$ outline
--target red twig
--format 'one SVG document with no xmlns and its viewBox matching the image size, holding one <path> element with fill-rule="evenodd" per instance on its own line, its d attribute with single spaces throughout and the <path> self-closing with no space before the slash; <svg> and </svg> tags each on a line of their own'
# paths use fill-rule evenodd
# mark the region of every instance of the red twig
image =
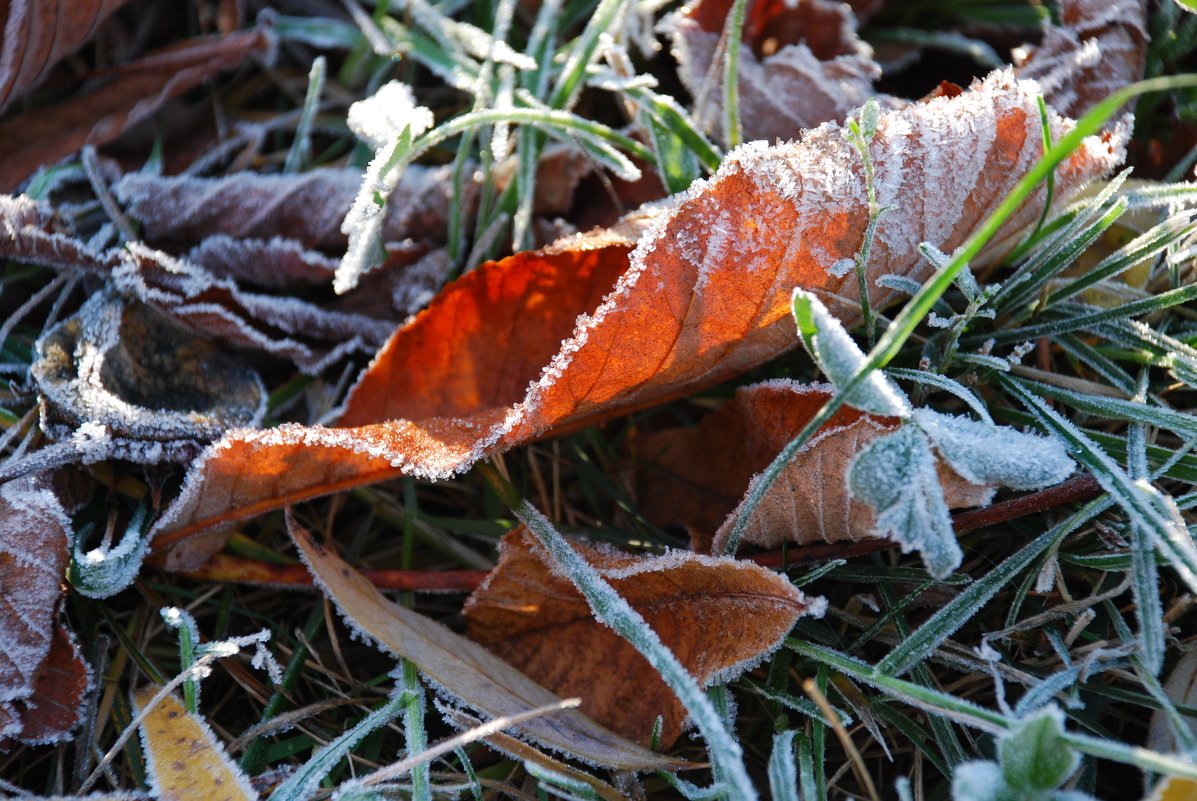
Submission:
<svg viewBox="0 0 1197 801">
<path fill-rule="evenodd" d="M 202 580 L 282 586 L 314 587 L 313 579 L 305 566 L 300 564 L 287 565 L 242 558 L 224 554 L 216 554 L 198 569 L 182 572 L 185 577 Z M 481 570 L 391 570 L 365 569 L 360 572 L 379 589 L 413 591 L 454 591 L 469 592 L 476 588 L 489 572 Z"/>
</svg>

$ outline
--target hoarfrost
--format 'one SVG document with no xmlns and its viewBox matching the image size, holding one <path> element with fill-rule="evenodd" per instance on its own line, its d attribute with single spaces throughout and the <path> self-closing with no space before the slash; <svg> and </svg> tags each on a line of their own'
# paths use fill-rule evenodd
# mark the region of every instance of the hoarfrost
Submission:
<svg viewBox="0 0 1197 801">
<path fill-rule="evenodd" d="M 891 537 L 898 542 L 904 552 L 919 550 L 929 574 L 942 579 L 960 564 L 962 553 L 957 542 L 928 438 L 917 426 L 904 425 L 896 431 L 878 439 L 856 457 L 849 469 L 848 484 L 852 496 L 871 505 L 877 513 L 876 532 L 883 537 Z"/>
<path fill-rule="evenodd" d="M 395 81 L 391 81 L 381 87 L 370 97 L 352 104 L 348 110 L 347 124 L 356 135 L 375 150 L 379 150 L 392 143 L 409 125 L 413 139 L 433 126 L 433 117 L 430 110 L 416 104 L 409 85 Z"/>
<path fill-rule="evenodd" d="M 142 506 L 132 519 L 118 545 L 113 548 L 98 548 L 82 553 L 76 543 L 72 571 L 72 584 L 77 591 L 90 598 L 104 598 L 116 594 L 131 584 L 138 572 L 147 549 L 147 541 L 141 536 L 146 514 L 146 507 Z"/>
<path fill-rule="evenodd" d="M 851 338 L 843 326 L 814 295 L 796 288 L 793 294 L 795 315 L 804 342 L 819 366 L 837 388 L 842 388 L 866 366 L 867 358 Z M 873 370 L 845 399 L 849 405 L 876 414 L 906 418 L 912 413 L 909 403 L 899 389 L 880 370 Z"/>
<path fill-rule="evenodd" d="M 416 105 L 409 86 L 391 80 L 372 96 L 351 106 L 349 113 L 349 126 L 377 151 L 368 165 L 359 190 L 340 228 L 348 237 L 348 248 L 336 272 L 333 287 L 339 295 L 355 287 L 363 275 L 375 264 L 382 242 L 386 206 L 402 175 L 405 154 L 399 151 L 433 125 L 433 118 L 430 110 Z"/>
<path fill-rule="evenodd" d="M 943 414 L 925 408 L 914 411 L 914 420 L 931 438 L 937 450 L 954 471 L 972 483 L 980 485 L 999 485 L 1018 490 L 1033 490 L 1059 483 L 1073 473 L 1075 466 L 1060 439 L 1021 432 L 1006 426 L 994 426 L 968 418 Z"/>
</svg>

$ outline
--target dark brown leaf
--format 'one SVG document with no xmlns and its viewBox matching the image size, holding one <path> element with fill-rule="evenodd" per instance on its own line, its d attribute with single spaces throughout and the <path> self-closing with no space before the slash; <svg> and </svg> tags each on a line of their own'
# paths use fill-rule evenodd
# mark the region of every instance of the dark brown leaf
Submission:
<svg viewBox="0 0 1197 801">
<path fill-rule="evenodd" d="M 0 41 L 0 113 L 14 99 L 39 83 L 59 60 L 73 52 L 92 37 L 105 20 L 129 0 L 6 0 L 0 7 L 3 35 Z"/>
<path fill-rule="evenodd" d="M 871 48 L 856 36 L 856 18 L 848 5 L 828 0 L 806 0 L 793 4 L 777 0 L 759 0 L 748 4 L 739 63 L 738 85 L 742 133 L 745 140 L 785 141 L 799 136 L 802 131 L 830 121 L 842 122 L 848 113 L 874 95 L 873 84 L 882 72 L 873 59 Z M 712 64 L 733 0 L 695 0 L 667 19 L 667 24 L 679 66 L 678 75 L 702 111 L 698 119 L 710 130 L 720 130 L 723 111 L 722 63 Z"/>
<path fill-rule="evenodd" d="M 59 603 L 64 587 L 71 527 L 56 498 L 39 477 L 28 477 L 0 484 L 0 741 L 15 738 L 35 744 L 63 740 L 79 721 L 81 697 L 90 686 L 89 672 L 79 656 L 73 637 L 57 623 Z"/>
<path fill-rule="evenodd" d="M 271 38 L 266 31 L 259 29 L 224 36 L 193 39 L 161 49 L 105 74 L 97 87 L 54 104 L 18 114 L 0 123 L 0 151 L 6 155 L 0 163 L 0 191 L 10 192 L 40 166 L 51 165 L 74 153 L 86 144 L 99 145 L 110 141 L 131 125 L 149 116 L 166 101 L 179 95 L 220 71 L 238 67 L 251 53 L 267 51 Z"/>
</svg>

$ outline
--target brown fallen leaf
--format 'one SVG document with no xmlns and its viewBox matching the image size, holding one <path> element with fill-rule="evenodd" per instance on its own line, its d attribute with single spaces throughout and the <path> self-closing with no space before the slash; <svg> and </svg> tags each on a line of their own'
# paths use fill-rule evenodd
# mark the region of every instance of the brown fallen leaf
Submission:
<svg viewBox="0 0 1197 801">
<path fill-rule="evenodd" d="M 113 185 L 114 194 L 128 209 L 129 215 L 143 224 L 146 238 L 153 243 L 199 242 L 221 234 L 234 239 L 268 239 L 279 237 L 299 242 L 306 248 L 342 252 L 348 241 L 340 226 L 362 183 L 360 169 L 318 168 L 300 174 L 278 175 L 242 172 L 215 178 L 129 174 Z M 445 242 L 452 196 L 451 168 L 414 166 L 406 168 L 388 206 L 383 227 L 383 241 L 412 239 Z M 466 213 L 476 199 L 473 184 L 466 184 Z"/>
<path fill-rule="evenodd" d="M 129 243 L 120 254 L 123 263 L 111 273 L 116 287 L 127 294 L 150 303 L 200 333 L 244 349 L 263 351 L 291 361 L 303 371 L 313 375 L 346 355 L 355 352 L 374 353 L 392 331 L 392 323 L 353 313 L 335 311 L 292 297 L 243 291 L 234 281 L 213 277 L 199 266 L 138 243 Z"/>
<path fill-rule="evenodd" d="M 89 40 L 109 16 L 129 0 L 63 0 L 56 2 L 41 0 L 9 0 L 0 7 L 0 30 L 4 31 L 0 44 L 0 111 L 4 111 L 11 101 L 39 83 L 56 63 Z"/>
<path fill-rule="evenodd" d="M 53 492 L 37 477 L 28 477 L 0 484 L 0 585 L 4 590 L 0 612 L 0 742 L 14 738 L 34 745 L 65 740 L 81 718 L 83 697 L 91 685 L 90 670 L 81 658 L 73 636 L 58 622 L 60 601 L 64 587 L 71 527 Z"/>
<path fill-rule="evenodd" d="M 183 704 L 174 695 L 166 694 L 146 714 L 139 727 L 143 749 L 153 795 L 157 801 L 250 801 L 259 798 L 247 778 L 228 755 L 207 724 L 200 716 L 187 712 Z M 151 702 L 160 689 L 150 685 L 134 694 L 133 703 L 135 712 L 139 712 Z"/>
<path fill-rule="evenodd" d="M 522 527 L 502 538 L 499 565 L 465 603 L 466 634 L 535 680 L 564 697 L 581 696 L 583 712 L 617 732 L 646 745 L 650 741 L 656 716 L 662 715 L 661 748 L 667 750 L 681 733 L 687 715 L 683 706 L 635 648 L 594 618 L 585 600 L 568 579 L 556 573 L 532 535 Z M 701 685 L 729 680 L 756 664 L 778 646 L 800 615 L 822 613 L 822 599 L 808 599 L 782 576 L 752 563 L 676 551 L 664 556 L 640 556 L 578 545 L 572 546 L 641 614 L 665 644 Z"/>
<path fill-rule="evenodd" d="M 64 271 L 86 270 L 112 279 L 112 284 L 130 297 L 138 298 L 205 335 L 244 349 L 260 350 L 291 361 L 311 374 L 351 352 L 373 353 L 392 331 L 395 304 L 426 301 L 430 285 L 442 278 L 447 265 L 425 269 L 421 259 L 429 246 L 406 251 L 397 248 L 391 264 L 398 266 L 411 260 L 410 273 L 400 272 L 394 277 L 395 289 L 387 283 L 380 303 L 370 301 L 370 311 L 386 316 L 386 320 L 354 312 L 329 309 L 297 298 L 244 290 L 233 280 L 212 275 L 202 265 L 135 243 L 98 253 L 64 230 L 49 206 L 25 197 L 0 196 L 0 256 L 49 266 Z M 256 273 L 259 282 L 273 288 L 301 283 L 324 270 L 329 278 L 336 262 L 287 240 L 232 240 L 224 239 L 196 248 L 202 260 L 238 277 Z M 399 297 L 397 287 L 404 287 L 408 294 Z M 372 284 L 363 290 L 378 294 Z"/>
<path fill-rule="evenodd" d="M 341 612 L 347 623 L 391 652 L 411 660 L 436 685 L 468 705 L 492 717 L 511 715 L 559 702 L 560 698 L 481 646 L 426 617 L 389 601 L 363 576 L 312 539 L 311 535 L 289 519 L 289 530 L 301 556 L 325 592 Z M 676 769 L 688 764 L 644 749 L 596 723 L 572 707 L 548 717 L 534 719 L 521 724 L 517 730 L 540 744 L 590 762 L 625 770 Z"/>
<path fill-rule="evenodd" d="M 1037 46 L 1017 49 L 1013 57 L 1021 77 L 1036 79 L 1041 84 L 1046 101 L 1061 114 L 1077 118 L 1121 88 L 1144 77 L 1148 40 L 1145 0 L 1063 0 L 1060 5 L 1061 25 L 1045 24 L 1041 41 Z"/>
<path fill-rule="evenodd" d="M 797 344 L 789 306 L 795 285 L 818 293 L 833 313 L 850 322 L 860 314 L 851 262 L 864 236 L 869 213 L 860 158 L 835 128 L 811 131 L 801 142 L 772 147 L 757 143 L 736 150 L 711 180 L 697 183 L 654 217 L 632 252 L 636 230 L 600 232 L 481 267 L 446 288 L 425 311 L 397 331 L 353 390 L 337 428 L 290 426 L 232 433 L 210 448 L 193 466 L 179 499 L 165 512 L 153 534 L 156 549 L 287 503 L 402 474 L 443 478 L 463 471 L 488 454 L 689 394 L 777 356 Z M 872 148 L 879 203 L 895 209 L 880 218 L 868 268 L 870 287 L 880 275 L 896 273 L 922 282 L 933 270 L 917 247 L 928 240 L 948 253 L 963 242 L 1040 155 L 1042 140 L 1035 83 L 1015 81 L 1008 71 L 997 73 L 969 91 L 882 114 Z M 1121 129 L 1088 140 L 1057 172 L 1057 199 L 1113 168 L 1122 156 Z M 1022 228 L 1038 219 L 1044 196 L 1042 190 L 1021 206 L 990 246 L 988 259 L 1007 248 Z M 179 552 L 166 563 L 192 568 L 205 554 Z M 877 288 L 872 303 L 882 306 L 894 291 Z M 1058 117 L 1051 123 L 1058 134 L 1070 125 Z"/>
<path fill-rule="evenodd" d="M 692 427 L 662 430 L 635 444 L 640 458 L 648 462 L 641 507 L 648 518 L 661 525 L 683 524 L 690 530 L 695 551 L 712 552 L 712 535 L 723 530 L 755 475 L 759 474 L 832 396 L 830 385 L 801 385 L 784 379 L 738 388 L 735 397 Z M 898 420 L 843 407 L 799 452 L 758 506 L 742 540 L 767 547 L 786 541 L 800 543 L 852 541 L 874 537 L 875 514 L 867 505 L 849 497 L 845 477 L 851 461 L 870 443 L 898 427 Z M 985 506 L 993 497 L 993 488 L 971 485 L 940 462 L 939 475 L 949 507 Z"/>
<path fill-rule="evenodd" d="M 748 4 L 739 59 L 738 85 L 742 134 L 745 140 L 783 141 L 797 137 L 802 131 L 830 121 L 842 122 L 850 111 L 862 105 L 874 93 L 873 84 L 882 74 L 870 47 L 856 36 L 856 17 L 849 5 L 829 0 L 804 0 L 798 4 L 774 0 L 759 0 Z M 723 110 L 722 61 L 713 63 L 733 0 L 695 0 L 668 18 L 665 23 L 678 64 L 678 78 L 695 99 L 699 121 L 709 131 L 721 130 Z"/>
<path fill-rule="evenodd" d="M 192 39 L 157 50 L 142 58 L 109 71 L 103 75 L 98 87 L 54 104 L 27 111 L 0 122 L 0 151 L 6 155 L 0 163 L 0 191 L 11 191 L 40 166 L 53 164 L 74 153 L 86 144 L 98 145 L 111 141 L 127 128 L 152 114 L 159 106 L 221 71 L 237 67 L 252 53 L 265 53 L 271 45 L 271 36 L 264 28 L 221 36 Z"/>
</svg>

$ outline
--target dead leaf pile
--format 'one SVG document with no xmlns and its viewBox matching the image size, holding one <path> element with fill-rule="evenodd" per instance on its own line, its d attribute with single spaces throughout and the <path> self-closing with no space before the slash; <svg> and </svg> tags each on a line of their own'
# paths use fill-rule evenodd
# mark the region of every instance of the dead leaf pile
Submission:
<svg viewBox="0 0 1197 801">
<path fill-rule="evenodd" d="M 395 333 L 352 391 L 337 428 L 285 425 L 269 431 L 237 431 L 210 447 L 192 468 L 181 496 L 154 528 L 156 548 L 172 548 L 195 535 L 291 502 L 402 474 L 443 478 L 465 470 L 486 455 L 691 393 L 773 358 L 796 345 L 788 304 L 795 285 L 818 293 L 833 312 L 851 323 L 860 312 L 851 264 L 869 221 L 861 159 L 834 127 L 811 130 L 800 142 L 771 146 L 758 143 L 736 150 L 712 179 L 697 184 L 647 220 L 570 240 L 481 267 L 446 288 L 427 309 Z M 1035 86 L 1000 71 L 969 91 L 881 114 L 872 149 L 880 204 L 901 210 L 880 217 L 868 281 L 893 272 L 921 282 L 932 269 L 917 247 L 927 240 L 949 252 L 963 241 L 1038 157 L 1042 144 Z M 1057 173 L 1057 197 L 1111 171 L 1123 158 L 1122 132 L 1088 139 Z M 1037 220 L 1044 201 L 1042 191 L 1020 209 L 988 252 L 998 255 L 1017 231 Z M 207 556 L 184 549 L 171 552 L 170 563 L 187 568 Z M 892 291 L 879 289 L 871 301 L 883 305 Z M 1052 123 L 1058 136 L 1070 123 L 1058 117 Z"/>
<path fill-rule="evenodd" d="M 81 219 L 27 196 L 0 196 L 0 258 L 51 266 L 73 282 L 103 290 L 40 338 L 31 377 L 41 397 L 41 430 L 66 458 L 33 461 L 0 491 L 0 741 L 60 741 L 77 724 L 92 677 L 59 613 L 73 534 L 46 472 L 61 461 L 189 462 L 182 485 L 149 534 L 160 565 L 193 568 L 223 546 L 232 524 L 307 499 L 398 476 L 449 479 L 494 454 L 689 395 L 767 362 L 797 345 L 790 303 L 795 286 L 814 294 L 846 325 L 857 323 L 862 303 L 852 261 L 872 236 L 865 284 L 875 309 L 896 299 L 890 275 L 921 283 L 933 272 L 922 243 L 950 252 L 970 236 L 1043 153 L 1040 89 L 1054 107 L 1046 120 L 1054 139 L 1097 99 L 1142 74 L 1145 48 L 1143 0 L 1120 0 L 1108 10 L 1091 0 L 1065 0 L 1062 26 L 1046 28 L 1042 44 L 966 90 L 950 88 L 921 101 L 884 100 L 866 162 L 835 124 L 868 98 L 880 73 L 847 5 L 816 0 L 798 4 L 751 2 L 741 53 L 741 118 L 751 143 L 731 151 L 715 174 L 610 226 L 484 264 L 446 286 L 451 203 L 472 221 L 481 193 L 471 182 L 455 196 L 449 167 L 409 167 L 385 208 L 385 260 L 344 297 L 321 296 L 348 241 L 340 223 L 361 187 L 361 172 L 343 167 L 273 176 L 241 171 L 214 178 L 133 173 L 112 181 L 113 225 L 96 233 Z M 572 756 L 625 770 L 674 769 L 684 763 L 646 749 L 658 714 L 666 749 L 686 727 L 685 710 L 638 652 L 595 619 L 585 601 L 523 529 L 504 537 L 498 565 L 465 606 L 469 638 L 392 602 L 288 518 L 292 537 L 316 580 L 355 630 L 415 664 L 439 687 L 482 713 L 499 718 L 577 694 L 583 708 L 522 724 L 520 734 Z M 28 93 L 93 34 L 124 0 L 76 4 L 8 3 L 0 55 L 0 109 L 21 109 L 0 122 L 0 190 L 12 191 L 34 172 L 92 144 L 105 144 L 206 78 L 268 54 L 275 42 L 268 26 L 186 41 L 68 79 L 87 86 L 62 100 L 42 102 Z M 822 612 L 783 578 L 750 563 L 684 551 L 651 558 L 578 545 L 575 549 L 637 610 L 701 685 L 724 681 L 752 667 L 775 649 L 801 615 Z M 641 488 L 649 518 L 690 527 L 696 552 L 717 549 L 750 482 L 828 398 L 828 389 L 780 382 L 749 387 L 694 428 L 661 431 L 635 442 L 651 469 Z M 749 543 L 832 542 L 876 536 L 875 516 L 844 488 L 848 465 L 898 421 L 845 408 L 791 462 L 748 524 Z M 260 430 L 267 392 L 245 355 L 269 354 L 315 376 L 351 355 L 373 355 L 332 426 L 289 424 Z M 170 697 L 149 713 L 142 731 L 156 794 L 171 798 L 185 756 L 199 755 L 217 779 L 185 791 L 205 797 L 255 798 L 210 732 Z M 720 40 L 729 0 L 695 0 L 669 22 L 681 78 L 712 128 L 722 116 Z M 1128 130 L 1122 123 L 1084 143 L 1054 174 L 1054 207 L 1121 164 Z M 557 154 L 543 162 L 535 211 L 555 214 L 570 207 L 579 178 L 593 168 Z M 981 259 L 996 261 L 1042 216 L 1049 195 L 1041 187 L 1010 218 Z M 938 465 L 946 501 L 962 506 L 987 504 L 993 492 Z M 884 210 L 871 231 L 869 193 Z M 102 156 L 98 184 L 117 176 Z"/>
</svg>

